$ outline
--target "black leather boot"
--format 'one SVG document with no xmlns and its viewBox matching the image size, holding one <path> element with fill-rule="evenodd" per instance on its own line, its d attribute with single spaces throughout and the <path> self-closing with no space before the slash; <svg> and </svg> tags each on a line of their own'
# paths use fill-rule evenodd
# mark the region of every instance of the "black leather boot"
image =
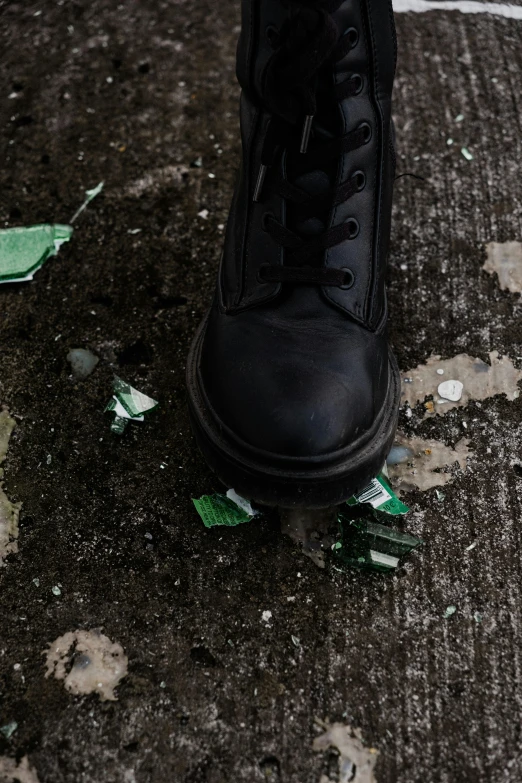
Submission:
<svg viewBox="0 0 522 783">
<path fill-rule="evenodd" d="M 390 0 L 242 0 L 243 25 L 238 50 L 238 76 L 241 86 L 242 161 L 228 223 L 215 300 L 192 345 L 187 369 L 190 413 L 196 438 L 206 459 L 224 483 L 242 495 L 263 503 L 288 507 L 325 507 L 343 502 L 370 481 L 381 469 L 394 438 L 400 394 L 399 373 L 387 341 L 385 280 L 395 159 L 390 105 L 397 48 Z"/>
</svg>

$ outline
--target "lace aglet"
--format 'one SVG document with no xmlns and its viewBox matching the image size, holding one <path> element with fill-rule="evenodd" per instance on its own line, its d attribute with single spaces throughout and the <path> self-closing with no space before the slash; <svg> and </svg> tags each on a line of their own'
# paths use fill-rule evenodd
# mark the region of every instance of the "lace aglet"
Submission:
<svg viewBox="0 0 522 783">
<path fill-rule="evenodd" d="M 265 179 L 268 166 L 261 164 L 259 170 L 258 176 L 254 192 L 253 201 L 255 202 L 259 202 Z"/>
<path fill-rule="evenodd" d="M 307 151 L 312 128 L 314 117 L 314 115 L 306 115 L 304 123 L 303 128 L 300 147 L 300 153 L 304 155 Z"/>
</svg>

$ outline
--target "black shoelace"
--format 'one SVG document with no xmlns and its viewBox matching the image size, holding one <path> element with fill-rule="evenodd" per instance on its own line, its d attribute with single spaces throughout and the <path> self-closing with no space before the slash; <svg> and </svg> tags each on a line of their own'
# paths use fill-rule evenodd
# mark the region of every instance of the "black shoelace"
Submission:
<svg viewBox="0 0 522 783">
<path fill-rule="evenodd" d="M 364 188 L 367 181 L 362 171 L 357 171 L 337 187 L 330 187 L 317 195 L 312 195 L 280 174 L 271 176 L 269 183 L 265 181 L 268 169 L 272 167 L 283 150 L 299 150 L 308 171 L 323 171 L 343 154 L 356 150 L 370 141 L 372 133 L 370 125 L 365 122 L 341 137 L 325 139 L 311 136 L 319 98 L 324 102 L 339 103 L 347 97 L 359 94 L 363 86 L 362 78 L 357 74 L 352 74 L 342 82 L 319 94 L 320 75 L 325 65 L 332 65 L 341 60 L 358 43 L 358 32 L 353 28 L 340 32 L 332 16 L 344 0 L 293 0 L 295 12 L 279 32 L 273 32 L 272 42 L 275 52 L 267 66 L 265 82 L 266 103 L 271 115 L 263 142 L 260 168 L 254 194 L 254 201 L 261 201 L 266 187 L 294 206 L 301 222 L 325 211 L 325 203 L 330 211 Z M 258 275 L 264 282 L 292 282 L 350 288 L 354 281 L 351 270 L 328 268 L 317 264 L 317 260 L 329 249 L 348 239 L 354 239 L 359 232 L 358 222 L 353 218 L 319 233 L 304 236 L 279 222 L 272 214 L 266 213 L 263 220 L 263 228 L 285 251 L 285 265 L 262 265 Z M 303 127 L 300 137 L 296 131 L 301 122 Z"/>
</svg>

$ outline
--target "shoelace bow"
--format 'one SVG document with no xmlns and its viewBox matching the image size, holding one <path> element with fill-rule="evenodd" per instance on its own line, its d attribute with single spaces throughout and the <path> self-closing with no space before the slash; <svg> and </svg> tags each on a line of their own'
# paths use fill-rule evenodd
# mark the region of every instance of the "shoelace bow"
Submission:
<svg viewBox="0 0 522 783">
<path fill-rule="evenodd" d="M 293 0 L 298 12 L 281 30 L 273 43 L 275 51 L 268 64 L 265 78 L 266 104 L 271 114 L 263 142 L 260 168 L 254 194 L 254 201 L 261 201 L 268 169 L 273 166 L 281 150 L 296 145 L 296 124 L 304 119 L 298 151 L 306 156 L 307 168 L 321 170 L 331 161 L 368 143 L 371 137 L 371 128 L 366 122 L 343 136 L 326 142 L 310 138 L 317 107 L 319 73 L 325 64 L 339 62 L 357 44 L 358 36 L 355 29 L 340 32 L 332 16 L 344 0 Z M 304 237 L 284 226 L 273 215 L 266 213 L 262 226 L 278 244 L 286 249 L 285 265 L 262 265 L 259 274 L 262 281 L 303 283 L 350 288 L 354 280 L 352 271 L 310 265 L 319 254 L 359 234 L 359 224 L 352 218 L 317 235 Z M 281 174 L 271 177 L 270 190 L 298 207 L 300 218 L 305 219 L 324 211 L 326 202 L 332 210 L 365 187 L 365 174 L 358 170 L 345 182 L 316 196 L 293 184 Z M 363 86 L 361 77 L 355 74 L 330 89 L 329 99 L 339 102 L 360 92 Z"/>
</svg>

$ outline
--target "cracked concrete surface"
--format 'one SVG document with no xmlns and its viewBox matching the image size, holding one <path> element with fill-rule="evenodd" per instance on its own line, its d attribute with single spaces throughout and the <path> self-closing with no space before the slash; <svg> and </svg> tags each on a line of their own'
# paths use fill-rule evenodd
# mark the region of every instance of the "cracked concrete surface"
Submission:
<svg viewBox="0 0 522 783">
<path fill-rule="evenodd" d="M 5 464 L 5 491 L 12 502 L 23 502 L 18 550 L 0 571 L 0 725 L 19 724 L 9 740 L 0 734 L 0 757 L 13 767 L 25 757 L 41 783 L 316 783 L 331 772 L 331 751 L 313 752 L 315 717 L 359 728 L 368 746 L 380 750 L 374 772 L 377 783 L 474 783 L 478 780 L 518 783 L 522 778 L 522 656 L 520 527 L 522 492 L 522 399 L 495 395 L 429 417 L 422 403 L 401 408 L 400 427 L 406 437 L 439 442 L 449 449 L 468 438 L 467 470 L 456 471 L 441 503 L 433 490 L 404 493 L 412 512 L 403 525 L 426 544 L 392 576 L 318 570 L 281 531 L 275 515 L 232 530 L 205 530 L 190 500 L 221 489 L 202 461 L 192 439 L 185 405 L 184 364 L 190 340 L 211 298 L 239 151 L 234 54 L 239 24 L 238 3 L 168 1 L 1 2 L 0 219 L 2 226 L 68 221 L 87 190 L 103 180 L 106 188 L 77 219 L 73 239 L 26 284 L 0 286 L 0 399 L 18 421 Z M 390 335 L 403 373 L 438 354 L 443 362 L 461 354 L 487 362 L 493 350 L 522 370 L 521 298 L 483 270 L 489 243 L 519 242 L 522 236 L 522 142 L 519 128 L 522 21 L 485 14 L 428 11 L 397 14 L 399 53 L 394 109 L 398 146 L 398 174 L 413 173 L 396 181 L 389 279 Z M 73 696 L 46 674 L 42 649 L 74 628 L 99 628 L 126 651 L 130 671 L 117 688 L 118 701 L 101 702 L 96 695 Z M 154 417 L 117 438 L 104 411 L 114 373 L 161 402 Z M 87 348 L 101 358 L 95 372 L 81 382 L 70 377 L 69 349 Z"/>
</svg>

